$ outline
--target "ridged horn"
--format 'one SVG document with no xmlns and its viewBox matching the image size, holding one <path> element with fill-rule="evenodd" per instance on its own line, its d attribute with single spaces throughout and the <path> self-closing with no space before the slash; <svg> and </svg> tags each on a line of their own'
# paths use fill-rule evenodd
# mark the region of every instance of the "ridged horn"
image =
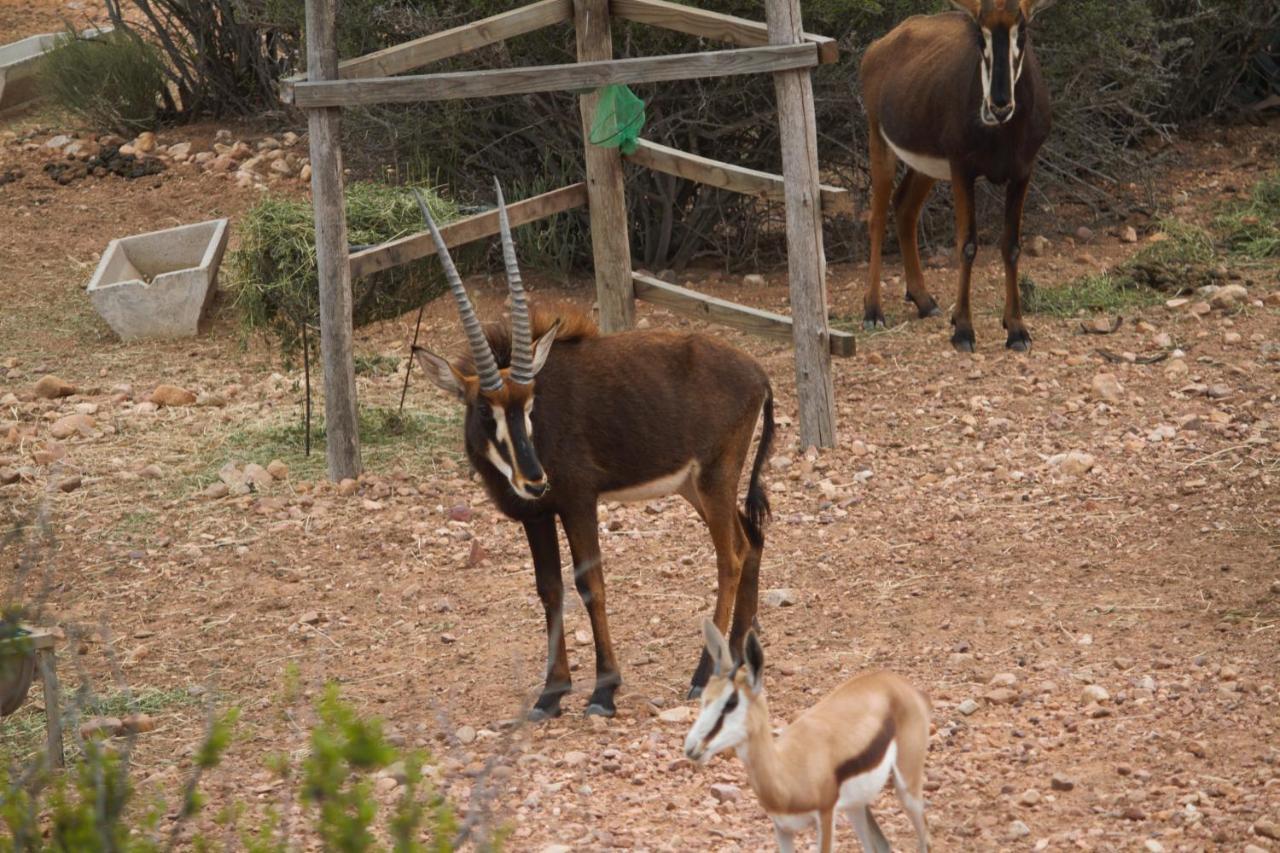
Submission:
<svg viewBox="0 0 1280 853">
<path fill-rule="evenodd" d="M 499 372 L 494 355 L 458 272 L 442 237 L 431 215 L 425 199 L 417 188 L 413 188 L 413 193 L 433 238 L 441 264 L 451 291 L 456 301 L 477 370 L 481 388 L 486 391 L 496 391 L 504 385 Z"/>
<path fill-rule="evenodd" d="M 534 378 L 531 324 L 529 308 L 519 269 L 506 206 L 500 182 L 495 178 L 502 247 L 512 305 L 511 310 L 512 342 L 510 379 L 515 383 L 523 385 L 533 384 Z"/>
</svg>

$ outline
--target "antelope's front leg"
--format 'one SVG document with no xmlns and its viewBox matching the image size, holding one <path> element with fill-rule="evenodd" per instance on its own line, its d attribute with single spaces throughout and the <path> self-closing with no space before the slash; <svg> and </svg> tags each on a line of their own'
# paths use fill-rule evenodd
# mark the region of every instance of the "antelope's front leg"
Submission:
<svg viewBox="0 0 1280 853">
<path fill-rule="evenodd" d="M 956 226 L 956 242 L 959 255 L 960 267 L 957 302 L 952 318 L 954 329 L 951 342 L 958 351 L 972 353 L 975 349 L 975 336 L 973 327 L 970 302 L 972 271 L 977 252 L 977 241 L 974 194 L 975 177 L 957 165 L 952 167 L 952 186 Z"/>
<path fill-rule="evenodd" d="M 546 619 L 548 648 L 546 678 L 543 690 L 529 714 L 530 720 L 537 721 L 561 715 L 560 699 L 572 688 L 564 633 L 563 610 L 563 583 L 557 534 L 554 515 L 524 523 L 534 563 L 537 591 L 543 606 Z"/>
<path fill-rule="evenodd" d="M 1022 317 L 1020 297 L 1018 265 L 1021 249 L 1021 226 L 1025 201 L 1030 181 L 1028 177 L 1012 180 L 1007 184 L 1004 229 L 1001 247 L 1005 269 L 1005 303 L 1003 324 L 1008 333 L 1006 347 L 1022 353 L 1030 349 L 1031 337 Z"/>
<path fill-rule="evenodd" d="M 586 714 L 613 717 L 616 713 L 614 696 L 621 680 L 611 641 L 606 612 L 605 592 L 598 534 L 598 520 L 595 501 L 561 514 L 574 563 L 575 585 L 588 612 L 592 628 L 596 654 L 596 685 L 588 704 Z"/>
</svg>

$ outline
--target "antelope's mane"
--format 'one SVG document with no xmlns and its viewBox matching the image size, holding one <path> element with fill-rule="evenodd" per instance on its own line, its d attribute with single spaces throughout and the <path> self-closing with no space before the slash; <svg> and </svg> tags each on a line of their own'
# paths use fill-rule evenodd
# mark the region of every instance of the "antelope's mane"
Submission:
<svg viewBox="0 0 1280 853">
<path fill-rule="evenodd" d="M 568 303 L 559 303 L 550 305 L 530 304 L 532 337 L 535 342 L 559 320 L 561 324 L 556 334 L 556 341 L 570 343 L 596 337 L 599 333 L 596 324 L 589 314 L 576 306 Z M 485 324 L 484 331 L 500 370 L 510 368 L 512 336 L 509 315 L 505 315 L 502 320 Z M 473 357 L 469 350 L 463 349 L 452 363 L 462 375 L 475 376 L 477 372 Z"/>
</svg>

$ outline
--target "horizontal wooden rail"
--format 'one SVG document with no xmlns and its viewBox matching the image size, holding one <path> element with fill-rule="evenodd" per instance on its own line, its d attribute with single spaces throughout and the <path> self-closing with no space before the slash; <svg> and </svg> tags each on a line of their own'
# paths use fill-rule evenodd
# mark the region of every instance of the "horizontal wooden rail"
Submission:
<svg viewBox="0 0 1280 853">
<path fill-rule="evenodd" d="M 571 21 L 573 16 L 573 0 L 542 0 L 527 6 L 416 39 L 359 57 L 339 62 L 339 78 L 346 79 L 393 76 L 559 23 Z M 307 79 L 303 73 L 284 79 L 282 87 L 284 100 L 292 102 L 291 87 Z"/>
<path fill-rule="evenodd" d="M 682 151 L 645 140 L 639 140 L 637 150 L 626 157 L 633 163 L 656 171 L 734 192 L 781 202 L 785 201 L 785 184 L 782 176 L 725 163 Z M 820 188 L 823 212 L 830 214 L 855 214 L 854 196 L 846 189 L 824 185 Z"/>
<path fill-rule="evenodd" d="M 350 254 L 350 271 L 353 279 L 365 276 L 435 254 L 436 248 L 430 232 L 420 232 Z M 508 213 L 512 228 L 573 209 L 586 206 L 588 202 L 586 183 L 579 183 L 508 205 Z M 497 209 L 455 221 L 439 229 L 447 247 L 452 248 L 498 234 L 500 230 Z"/>
<path fill-rule="evenodd" d="M 537 92 L 589 90 L 612 84 L 641 84 L 704 77 L 716 77 L 812 68 L 817 65 L 817 50 L 813 44 L 791 44 L 666 56 L 623 59 L 510 69 L 332 81 L 301 81 L 281 94 L 303 109 L 358 106 L 376 103 L 413 102 L 528 94 Z"/>
<path fill-rule="evenodd" d="M 767 24 L 663 0 L 611 0 L 610 9 L 614 16 L 627 20 L 746 47 L 761 46 L 769 43 Z M 834 64 L 840 60 L 837 40 L 807 33 L 802 38 L 817 46 L 820 64 Z"/>
<path fill-rule="evenodd" d="M 728 326 L 756 335 L 789 343 L 793 341 L 793 323 L 791 318 L 780 314 L 750 307 L 707 295 L 636 272 L 632 274 L 634 293 L 636 298 L 662 306 L 679 314 Z M 829 334 L 829 345 L 832 356 L 851 357 L 856 351 L 855 338 L 850 332 L 831 330 Z"/>
</svg>

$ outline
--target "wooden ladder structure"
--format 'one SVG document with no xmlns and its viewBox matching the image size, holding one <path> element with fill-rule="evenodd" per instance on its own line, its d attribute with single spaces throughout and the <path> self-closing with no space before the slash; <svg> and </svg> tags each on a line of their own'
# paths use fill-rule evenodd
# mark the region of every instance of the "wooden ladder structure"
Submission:
<svg viewBox="0 0 1280 853">
<path fill-rule="evenodd" d="M 586 181 L 514 203 L 509 210 L 513 227 L 586 205 L 589 209 L 600 323 L 606 333 L 634 326 L 634 300 L 639 298 L 681 313 L 794 343 L 802 445 L 834 446 L 836 422 L 830 358 L 854 353 L 854 336 L 828 328 L 822 212 L 853 212 L 849 191 L 820 185 L 810 69 L 840 58 L 834 40 L 802 32 L 799 0 L 765 0 L 767 25 L 664 0 L 546 0 L 356 58 L 337 61 L 335 0 L 306 0 L 307 73 L 284 81 L 281 100 L 308 111 L 326 401 L 327 464 L 331 480 L 357 476 L 361 469 L 352 345 L 351 279 L 417 260 L 436 252 L 429 233 L 423 232 L 353 253 L 348 252 L 339 125 L 341 108 L 383 102 L 414 102 L 591 89 L 579 98 L 585 148 Z M 624 158 L 632 164 L 732 191 L 786 202 L 791 318 L 703 295 L 632 271 L 623 178 Z M 734 166 L 642 140 L 639 149 L 628 157 L 587 142 L 601 86 L 755 73 L 773 74 L 777 96 L 783 164 L 782 176 Z M 576 31 L 578 61 L 572 64 L 435 74 L 405 74 L 423 66 L 560 23 L 571 23 Z M 613 57 L 613 18 L 660 27 L 732 45 L 727 49 L 677 55 L 620 59 Z M 457 221 L 440 230 L 450 248 L 498 234 L 497 213 L 491 211 Z"/>
</svg>

